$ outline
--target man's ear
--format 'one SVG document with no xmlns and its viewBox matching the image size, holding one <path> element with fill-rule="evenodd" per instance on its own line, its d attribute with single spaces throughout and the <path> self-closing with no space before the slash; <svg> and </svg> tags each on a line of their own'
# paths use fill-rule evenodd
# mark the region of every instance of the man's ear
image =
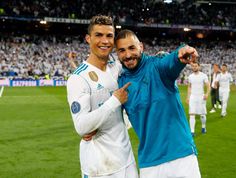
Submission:
<svg viewBox="0 0 236 178">
<path fill-rule="evenodd" d="M 139 45 L 140 45 L 141 52 L 143 52 L 143 47 L 144 49 L 143 44 L 141 41 Z"/>
<path fill-rule="evenodd" d="M 86 34 L 85 38 L 88 44 L 90 44 L 90 35 L 88 34 Z"/>
</svg>

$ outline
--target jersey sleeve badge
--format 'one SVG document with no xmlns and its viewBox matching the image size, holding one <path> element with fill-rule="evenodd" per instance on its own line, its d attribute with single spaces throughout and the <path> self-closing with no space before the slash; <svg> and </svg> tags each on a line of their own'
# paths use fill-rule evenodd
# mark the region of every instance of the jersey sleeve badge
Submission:
<svg viewBox="0 0 236 178">
<path fill-rule="evenodd" d="M 78 103 L 80 102 L 74 101 L 71 106 L 71 110 L 73 114 L 75 114 L 79 112 L 81 108 L 80 104 Z"/>
</svg>

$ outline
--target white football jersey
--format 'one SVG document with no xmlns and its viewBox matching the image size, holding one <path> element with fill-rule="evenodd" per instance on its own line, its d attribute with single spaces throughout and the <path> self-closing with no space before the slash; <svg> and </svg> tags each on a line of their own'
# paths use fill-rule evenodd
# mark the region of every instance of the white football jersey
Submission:
<svg viewBox="0 0 236 178">
<path fill-rule="evenodd" d="M 189 75 L 189 82 L 191 85 L 191 95 L 203 95 L 204 93 L 204 84 L 208 82 L 209 82 L 208 79 L 207 75 L 201 72 L 196 73 L 198 74 L 193 73 Z"/>
<path fill-rule="evenodd" d="M 233 80 L 232 77 L 230 73 L 226 72 L 225 74 L 221 73 L 217 76 L 216 81 L 219 82 L 219 90 L 224 91 L 230 91 L 230 82 L 234 81 Z"/>
<path fill-rule="evenodd" d="M 106 71 L 102 71 L 94 66 L 86 62 L 82 63 L 69 78 L 67 84 L 67 96 L 75 128 L 78 134 L 82 136 L 96 130 L 98 131 L 91 141 L 87 141 L 81 140 L 80 147 L 80 158 L 81 168 L 84 173 L 91 176 L 98 176 L 111 174 L 119 171 L 134 162 L 134 158 L 127 130 L 125 126 L 121 110 L 121 104 L 118 99 L 111 94 L 118 88 L 117 78 L 121 69 L 121 64 L 115 60 L 108 62 Z"/>
</svg>

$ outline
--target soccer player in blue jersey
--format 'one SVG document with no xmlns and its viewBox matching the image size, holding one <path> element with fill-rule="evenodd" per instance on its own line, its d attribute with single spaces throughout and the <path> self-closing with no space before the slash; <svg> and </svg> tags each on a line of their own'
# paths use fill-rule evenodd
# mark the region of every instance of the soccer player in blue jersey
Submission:
<svg viewBox="0 0 236 178">
<path fill-rule="evenodd" d="M 132 82 L 128 89 L 128 101 L 123 105 L 128 115 L 132 125 L 140 141 L 138 152 L 138 159 L 140 171 L 140 178 L 201 178 L 196 153 L 196 148 L 192 137 L 181 101 L 179 91 L 175 83 L 175 81 L 186 64 L 196 62 L 198 55 L 196 50 L 188 45 L 180 47 L 177 50 L 162 58 L 155 56 L 149 56 L 143 53 L 143 45 L 132 31 L 128 30 L 121 30 L 115 39 L 115 43 L 118 56 L 123 66 L 124 70 L 119 79 L 119 85 L 122 86 L 128 82 Z"/>
</svg>

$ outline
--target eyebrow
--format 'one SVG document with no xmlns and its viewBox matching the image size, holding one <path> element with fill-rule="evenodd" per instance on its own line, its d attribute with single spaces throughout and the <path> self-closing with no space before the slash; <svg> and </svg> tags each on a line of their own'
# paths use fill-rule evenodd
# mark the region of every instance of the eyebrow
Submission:
<svg viewBox="0 0 236 178">
<path fill-rule="evenodd" d="M 96 32 L 93 34 L 98 35 L 102 35 L 104 34 L 100 32 Z"/>
<path fill-rule="evenodd" d="M 116 48 L 118 51 L 125 50 L 125 48 Z"/>
<path fill-rule="evenodd" d="M 129 48 L 135 48 L 135 45 L 131 45 L 129 46 L 127 47 Z"/>
<path fill-rule="evenodd" d="M 95 35 L 99 35 L 97 34 L 102 35 L 115 35 L 113 33 L 109 33 L 105 34 L 101 32 L 94 32 Z"/>
</svg>

